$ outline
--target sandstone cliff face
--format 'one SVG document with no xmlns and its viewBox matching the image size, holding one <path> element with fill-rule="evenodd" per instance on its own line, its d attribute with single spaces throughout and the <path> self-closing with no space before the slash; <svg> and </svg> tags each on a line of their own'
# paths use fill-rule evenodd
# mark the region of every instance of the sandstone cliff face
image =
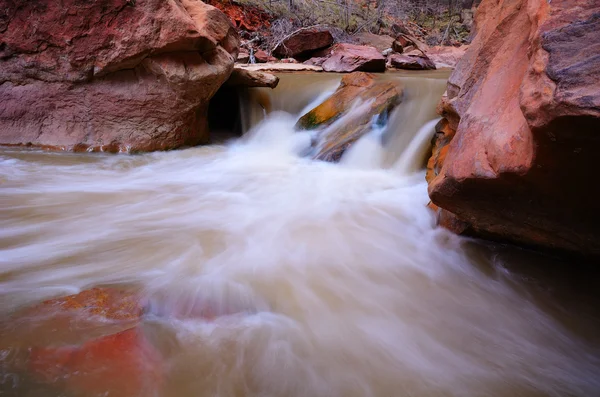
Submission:
<svg viewBox="0 0 600 397">
<path fill-rule="evenodd" d="M 600 206 L 594 194 L 594 161 L 600 137 L 600 3 L 594 0 L 483 0 L 476 15 L 476 37 L 450 78 L 446 97 L 441 101 L 440 112 L 445 119 L 440 125 L 438 136 L 443 139 L 436 143 L 428 172 L 429 192 L 433 203 L 442 208 L 442 220 L 456 230 L 520 243 L 579 252 L 587 255 L 600 256 Z"/>
<path fill-rule="evenodd" d="M 0 0 L 0 144 L 48 146 L 69 150 L 138 151 L 167 149 L 199 143 L 207 139 L 206 112 L 208 101 L 230 74 L 238 49 L 238 36 L 227 17 L 216 9 L 197 0 L 98 0 L 94 2 L 37 0 L 26 1 Z"/>
</svg>

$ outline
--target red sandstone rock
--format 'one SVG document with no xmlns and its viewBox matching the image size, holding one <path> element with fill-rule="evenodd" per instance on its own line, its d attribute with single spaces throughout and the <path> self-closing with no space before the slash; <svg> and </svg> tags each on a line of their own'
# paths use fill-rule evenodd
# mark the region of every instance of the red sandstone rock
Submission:
<svg viewBox="0 0 600 397">
<path fill-rule="evenodd" d="M 379 51 L 373 47 L 348 44 L 338 44 L 333 47 L 327 60 L 323 62 L 322 66 L 324 71 L 331 72 L 344 72 L 346 73 L 358 71 L 371 72 L 385 72 L 385 59 Z"/>
<path fill-rule="evenodd" d="M 435 65 L 428 57 L 423 54 L 416 56 L 411 55 L 395 54 L 390 54 L 387 59 L 389 66 L 399 69 L 416 70 L 429 70 L 436 69 Z"/>
<path fill-rule="evenodd" d="M 256 62 L 260 63 L 275 62 L 278 60 L 274 57 L 262 50 L 257 50 L 254 54 Z"/>
<path fill-rule="evenodd" d="M 34 306 L 19 311 L 10 317 L 11 330 L 4 333 L 2 341 L 8 347 L 18 345 L 44 345 L 50 343 L 75 344 L 83 341 L 90 331 L 97 336 L 111 332 L 116 332 L 136 326 L 140 321 L 147 304 L 137 293 L 129 291 L 122 291 L 112 288 L 94 288 L 74 295 L 48 300 Z M 44 335 L 44 339 L 40 339 L 40 335 Z"/>
<path fill-rule="evenodd" d="M 237 29 L 243 30 L 251 32 L 268 29 L 270 26 L 270 20 L 274 17 L 259 7 L 248 4 L 239 4 L 233 1 L 225 0 L 208 0 L 207 3 L 219 9 L 227 15 Z"/>
<path fill-rule="evenodd" d="M 415 38 L 415 37 L 408 34 L 400 34 L 393 42 L 391 47 L 395 52 L 402 53 L 407 52 L 407 48 L 414 48 L 419 50 L 425 54 L 430 48 L 424 43 Z"/>
<path fill-rule="evenodd" d="M 50 312 L 54 311 L 58 312 L 77 311 L 81 313 L 77 314 L 82 317 L 98 316 L 105 319 L 116 320 L 138 320 L 144 311 L 144 304 L 139 296 L 131 292 L 118 290 L 113 288 L 93 288 L 77 294 L 45 301 L 40 305 L 30 310 L 30 314 L 36 311 L 41 312 Z"/>
<path fill-rule="evenodd" d="M 329 31 L 327 30 L 315 28 L 310 28 L 306 29 L 302 29 L 290 35 L 283 40 L 274 48 L 273 53 L 275 56 L 283 58 L 285 57 L 302 58 L 307 59 L 314 51 L 328 47 L 333 43 L 333 37 Z"/>
<path fill-rule="evenodd" d="M 466 45 L 464 45 L 460 47 L 446 46 L 439 46 L 429 47 L 426 54 L 436 66 L 436 68 L 454 68 L 465 53 L 469 47 Z"/>
<path fill-rule="evenodd" d="M 44 145 L 82 150 L 127 151 L 169 149 L 184 145 L 193 145 L 207 140 L 206 109 L 208 101 L 231 72 L 238 47 L 237 34 L 226 16 L 216 9 L 197 0 L 151 0 L 132 2 L 125 0 L 101 0 L 90 2 L 41 0 L 33 2 L 2 2 L 0 19 L 3 23 L 0 50 L 0 143 Z"/>
<path fill-rule="evenodd" d="M 386 35 L 379 35 L 364 31 L 353 35 L 354 40 L 361 45 L 365 45 L 375 47 L 378 51 L 382 52 L 392 47 L 394 41 L 393 37 Z"/>
<path fill-rule="evenodd" d="M 146 338 L 140 328 L 136 327 L 116 334 L 106 336 L 87 342 L 80 346 L 32 348 L 30 354 L 29 371 L 35 379 L 53 386 L 62 388 L 68 392 L 77 395 L 127 397 L 144 397 L 157 394 L 164 381 L 160 355 Z"/>
<path fill-rule="evenodd" d="M 459 62 L 449 80 L 446 100 L 442 102 L 441 112 L 456 135 L 449 144 L 443 164 L 429 184 L 429 193 L 434 204 L 454 214 L 457 219 L 470 225 L 468 229 L 480 235 L 503 240 L 600 256 L 600 209 L 592 186 L 596 176 L 595 163 L 600 124 L 600 6 L 596 0 L 554 0 L 550 2 L 535 0 L 484 0 L 477 11 L 476 22 L 477 35 L 465 55 Z"/>
</svg>

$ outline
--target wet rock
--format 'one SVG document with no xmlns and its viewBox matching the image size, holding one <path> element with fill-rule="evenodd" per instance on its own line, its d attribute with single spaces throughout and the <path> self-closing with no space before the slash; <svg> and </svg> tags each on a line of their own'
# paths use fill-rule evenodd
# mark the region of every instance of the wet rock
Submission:
<svg viewBox="0 0 600 397">
<path fill-rule="evenodd" d="M 411 70 L 432 70 L 436 69 L 435 64 L 425 55 L 420 53 L 412 55 L 396 54 L 390 54 L 388 57 L 388 65 L 393 68 Z"/>
<path fill-rule="evenodd" d="M 73 0 L 58 3 L 50 1 L 26 2 L 8 2 L 2 13 L 8 18 L 2 36 L 0 67 L 0 95 L 2 102 L 0 109 L 0 144 L 24 144 L 72 149 L 77 146 L 92 149 L 104 147 L 113 151 L 138 151 L 159 150 L 200 143 L 207 140 L 206 109 L 208 101 L 230 74 L 238 51 L 237 33 L 225 15 L 218 10 L 197 0 L 149 0 L 133 4 L 126 0 L 102 0 L 83 3 Z"/>
<path fill-rule="evenodd" d="M 333 95 L 301 117 L 296 124 L 296 128 L 306 130 L 316 129 L 330 124 L 342 115 L 351 105 L 365 90 L 374 86 L 375 82 L 374 76 L 370 74 L 361 72 L 356 72 L 342 77 L 340 85 Z"/>
<path fill-rule="evenodd" d="M 233 86 L 260 87 L 264 87 L 275 88 L 279 82 L 279 78 L 273 74 L 265 72 L 243 68 L 236 65 L 226 85 Z"/>
<path fill-rule="evenodd" d="M 290 57 L 307 59 L 315 51 L 328 47 L 333 44 L 333 37 L 329 31 L 325 29 L 313 28 L 307 28 L 295 32 L 284 39 L 274 48 L 273 53 L 276 56 L 282 58 Z"/>
<path fill-rule="evenodd" d="M 455 132 L 450 126 L 447 119 L 443 119 L 435 126 L 435 134 L 432 140 L 432 154 L 427 163 L 427 167 L 426 178 L 427 182 L 431 182 L 440 172 L 448 151 L 448 146 L 454 136 Z"/>
<path fill-rule="evenodd" d="M 471 232 L 484 237 L 553 249 L 558 249 L 596 257 L 600 256 L 600 207 L 589 185 L 596 177 L 596 150 L 600 128 L 600 62 L 597 49 L 600 42 L 599 2 L 569 0 L 542 2 L 529 0 L 507 1 L 484 0 L 478 8 L 475 22 L 477 35 L 449 79 L 446 99 L 442 102 L 441 113 L 454 133 L 441 166 L 429 182 L 429 193 L 433 203 L 469 226 Z"/>
<path fill-rule="evenodd" d="M 306 130 L 321 129 L 320 138 L 321 142 L 313 158 L 326 161 L 339 161 L 345 150 L 370 130 L 372 121 L 375 116 L 387 114 L 401 101 L 402 89 L 390 82 L 377 82 L 371 74 L 356 72 L 343 77 L 340 85 L 334 94 L 319 105 L 300 118 L 296 126 L 299 129 Z M 356 107 L 357 99 L 360 103 Z M 333 123 L 338 119 L 340 123 Z"/>
<path fill-rule="evenodd" d="M 164 383 L 164 373 L 159 352 L 148 342 L 140 326 L 119 333 L 98 338 L 87 342 L 79 346 L 53 347 L 35 347 L 30 350 L 29 373 L 38 381 L 63 389 L 69 394 L 94 396 L 105 395 L 117 397 L 143 397 L 157 394 Z"/>
<path fill-rule="evenodd" d="M 43 345 L 53 343 L 73 344 L 82 342 L 82 336 L 91 333 L 97 335 L 120 331 L 137 325 L 146 310 L 147 302 L 138 294 L 132 291 L 123 291 L 112 288 L 94 288 L 77 294 L 44 301 L 34 306 L 20 310 L 12 315 L 10 319 L 12 331 L 4 333 L 3 341 L 7 346 L 16 345 Z M 48 334 L 47 330 L 54 330 Z"/>
<path fill-rule="evenodd" d="M 385 72 L 385 59 L 379 51 L 374 47 L 349 44 L 337 44 L 331 49 L 331 54 L 328 58 L 322 65 L 324 71 L 331 72 L 342 72 L 346 73 L 358 71 L 371 72 Z"/>
<path fill-rule="evenodd" d="M 92 316 L 112 320 L 139 320 L 144 311 L 144 302 L 139 295 L 129 291 L 124 291 L 111 288 L 93 288 L 79 293 L 79 294 L 48 300 L 27 312 L 32 315 L 35 312 L 50 312 L 54 311 L 64 313 L 78 311 L 78 316 L 85 317 Z"/>
</svg>

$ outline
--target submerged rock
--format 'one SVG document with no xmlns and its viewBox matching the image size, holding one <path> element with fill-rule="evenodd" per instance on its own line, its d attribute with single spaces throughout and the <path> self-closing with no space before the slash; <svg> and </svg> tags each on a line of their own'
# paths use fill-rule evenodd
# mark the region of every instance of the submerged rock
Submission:
<svg viewBox="0 0 600 397">
<path fill-rule="evenodd" d="M 343 77 L 340 85 L 334 94 L 319 105 L 301 117 L 295 127 L 302 130 L 321 129 L 321 141 L 313 158 L 326 161 L 338 161 L 346 149 L 371 129 L 373 117 L 386 115 L 401 101 L 402 89 L 392 82 L 377 82 L 372 74 L 357 72 Z M 339 123 L 333 123 L 343 117 Z"/>
<path fill-rule="evenodd" d="M 136 327 L 118 333 L 91 340 L 79 346 L 53 347 L 35 347 L 31 349 L 28 369 L 30 374 L 38 381 L 63 389 L 70 394 L 95 396 L 106 395 L 117 397 L 144 397 L 157 394 L 164 382 L 164 371 L 162 367 L 162 359 L 159 353 L 147 339 L 140 327 Z"/>
<path fill-rule="evenodd" d="M 600 6 L 596 0 L 567 0 L 547 2 L 528 0 L 509 1 L 484 0 L 478 8 L 476 17 L 477 35 L 449 79 L 446 98 L 441 103 L 441 113 L 447 123 L 447 128 L 455 132 L 444 159 L 434 152 L 433 171 L 429 173 L 429 194 L 434 204 L 469 226 L 458 231 L 468 230 L 482 236 L 536 246 L 577 252 L 585 255 L 600 256 L 600 207 L 590 185 L 596 178 L 596 148 L 599 141 L 600 121 L 600 58 L 597 53 L 600 42 Z"/>
<path fill-rule="evenodd" d="M 385 59 L 381 53 L 374 47 L 349 44 L 337 44 L 332 49 L 329 56 L 322 64 L 323 70 L 329 72 L 342 72 L 346 73 L 358 71 L 369 72 L 385 72 Z"/>
<path fill-rule="evenodd" d="M 235 302 L 227 304 L 211 299 L 209 295 L 182 299 L 181 293 L 171 291 L 166 295 L 144 299 L 139 293 L 111 288 L 93 288 L 76 294 L 44 301 L 32 307 L 21 310 L 11 316 L 10 321 L 0 323 L 0 349 L 14 357 L 3 369 L 14 374 L 23 374 L 39 383 L 70 395 L 130 397 L 144 397 L 158 394 L 165 382 L 166 370 L 161 352 L 153 344 L 144 331 L 142 316 L 147 313 L 164 318 L 189 318 L 213 321 L 220 317 L 250 312 L 246 302 Z"/>
<path fill-rule="evenodd" d="M 0 144 L 51 146 L 71 150 L 144 151 L 168 149 L 205 142 L 208 138 L 206 111 L 209 100 L 230 75 L 238 50 L 238 36 L 230 21 L 221 11 L 198 0 L 151 0 L 134 2 L 126 0 L 101 0 L 90 2 L 68 0 L 61 2 L 44 0 L 33 2 L 4 2 L 2 37 L 0 48 Z"/>
<path fill-rule="evenodd" d="M 289 57 L 298 58 L 309 58 L 312 52 L 328 47 L 333 43 L 333 37 L 329 31 L 325 29 L 313 28 L 306 28 L 295 32 L 284 39 L 274 48 L 273 53 L 276 57 L 285 58 Z"/>
</svg>

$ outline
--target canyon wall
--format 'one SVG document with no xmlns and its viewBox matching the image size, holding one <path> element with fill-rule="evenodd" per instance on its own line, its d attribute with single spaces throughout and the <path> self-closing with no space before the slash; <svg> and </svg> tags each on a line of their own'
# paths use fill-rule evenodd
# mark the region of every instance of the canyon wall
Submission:
<svg viewBox="0 0 600 397">
<path fill-rule="evenodd" d="M 443 119 L 438 125 L 427 175 L 432 206 L 439 211 L 440 222 L 457 232 L 528 245 L 575 252 L 596 257 L 600 257 L 600 204 L 595 196 L 595 170 L 596 150 L 600 140 L 600 2 L 592 0 L 484 0 L 478 8 L 475 24 L 476 35 L 471 46 L 450 77 L 446 94 L 438 108 Z"/>
<path fill-rule="evenodd" d="M 99 0 L 88 2 L 73 0 L 56 1 L 46 0 L 0 0 L 0 144 L 29 145 L 80 151 L 143 151 L 168 149 L 205 142 L 208 138 L 206 109 L 209 100 L 230 75 L 238 50 L 239 40 L 235 30 L 226 16 L 218 10 L 198 0 Z"/>
</svg>

